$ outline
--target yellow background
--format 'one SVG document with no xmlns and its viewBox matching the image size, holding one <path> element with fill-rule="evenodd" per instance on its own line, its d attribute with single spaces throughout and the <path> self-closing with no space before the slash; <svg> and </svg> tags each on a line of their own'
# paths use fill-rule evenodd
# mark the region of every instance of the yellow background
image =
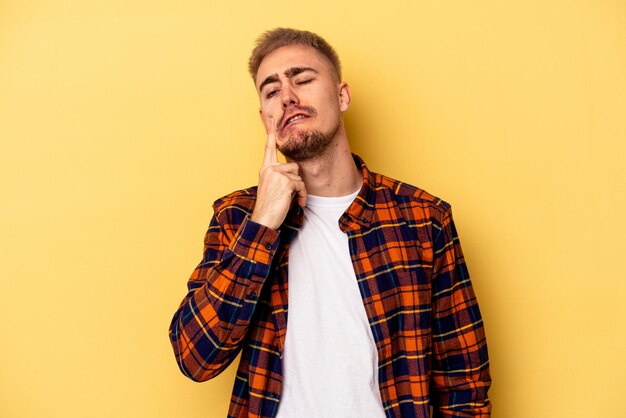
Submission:
<svg viewBox="0 0 626 418">
<path fill-rule="evenodd" d="M 3 0 L 0 4 L 0 255 L 0 417 L 225 417 L 236 367 L 203 385 L 191 382 L 178 371 L 167 336 L 168 323 L 186 291 L 186 281 L 199 259 L 213 200 L 235 189 L 255 185 L 265 137 L 257 115 L 258 101 L 245 67 L 254 38 L 266 29 L 284 25 L 320 32 L 338 51 L 354 98 L 345 120 L 353 150 L 363 156 L 371 169 L 410 182 L 450 202 L 485 320 L 492 366 L 494 417 L 619 417 L 626 388 L 626 253 L 624 244 L 626 204 L 626 4 L 619 0 L 532 1 L 260 2 L 134 0 L 48 1 Z"/>
</svg>

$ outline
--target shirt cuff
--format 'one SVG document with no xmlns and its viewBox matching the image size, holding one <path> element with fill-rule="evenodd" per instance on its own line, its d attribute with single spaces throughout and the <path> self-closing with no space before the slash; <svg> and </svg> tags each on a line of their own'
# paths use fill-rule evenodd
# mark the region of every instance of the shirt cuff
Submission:
<svg viewBox="0 0 626 418">
<path fill-rule="evenodd" d="M 253 221 L 247 215 L 243 221 L 230 245 L 230 250 L 239 256 L 252 261 L 269 265 L 278 247 L 279 241 L 279 232 L 271 228 Z"/>
</svg>

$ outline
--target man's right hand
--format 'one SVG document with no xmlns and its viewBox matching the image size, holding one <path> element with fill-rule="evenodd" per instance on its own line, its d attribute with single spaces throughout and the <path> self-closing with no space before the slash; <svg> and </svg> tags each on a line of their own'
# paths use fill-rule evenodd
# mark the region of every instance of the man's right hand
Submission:
<svg viewBox="0 0 626 418">
<path fill-rule="evenodd" d="M 263 164 L 259 172 L 259 180 L 256 203 L 250 219 L 253 221 L 271 228 L 276 229 L 282 224 L 289 210 L 293 198 L 297 193 L 298 204 L 303 208 L 306 204 L 307 194 L 303 180 L 299 175 L 299 166 L 295 163 L 279 164 L 276 145 L 276 129 L 274 121 L 271 117 L 267 129 L 268 133 Z"/>
</svg>

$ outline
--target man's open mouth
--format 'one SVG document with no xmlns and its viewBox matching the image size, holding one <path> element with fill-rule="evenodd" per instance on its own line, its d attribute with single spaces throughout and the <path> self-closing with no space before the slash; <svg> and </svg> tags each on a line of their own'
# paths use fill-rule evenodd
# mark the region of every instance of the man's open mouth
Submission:
<svg viewBox="0 0 626 418">
<path fill-rule="evenodd" d="M 285 123 L 283 125 L 282 130 L 286 129 L 288 127 L 299 120 L 306 118 L 309 118 L 309 116 L 303 113 L 297 113 L 293 115 L 286 119 Z"/>
</svg>

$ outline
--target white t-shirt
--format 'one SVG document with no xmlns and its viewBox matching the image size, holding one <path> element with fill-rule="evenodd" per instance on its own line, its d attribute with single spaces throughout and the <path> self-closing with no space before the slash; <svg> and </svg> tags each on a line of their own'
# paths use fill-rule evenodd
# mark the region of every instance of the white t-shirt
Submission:
<svg viewBox="0 0 626 418">
<path fill-rule="evenodd" d="M 277 414 L 277 418 L 335 418 L 339 417 L 380 418 L 385 417 L 379 392 L 377 354 L 375 344 L 358 286 L 350 257 L 347 235 L 339 229 L 338 220 L 357 195 L 358 191 L 350 195 L 339 197 L 323 197 L 308 195 L 302 227 L 290 245 L 288 272 L 288 318 L 283 358 L 283 390 Z"/>
</svg>

